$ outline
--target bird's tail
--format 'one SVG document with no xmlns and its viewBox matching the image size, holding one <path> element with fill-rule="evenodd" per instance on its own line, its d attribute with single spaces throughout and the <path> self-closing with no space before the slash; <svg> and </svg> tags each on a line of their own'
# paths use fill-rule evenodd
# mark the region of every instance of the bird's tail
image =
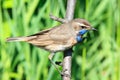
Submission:
<svg viewBox="0 0 120 80">
<path fill-rule="evenodd" d="M 28 41 L 35 38 L 37 36 L 30 36 L 28 37 L 19 37 L 11 38 L 7 38 L 7 40 L 5 41 L 9 42 L 20 41 Z"/>
</svg>

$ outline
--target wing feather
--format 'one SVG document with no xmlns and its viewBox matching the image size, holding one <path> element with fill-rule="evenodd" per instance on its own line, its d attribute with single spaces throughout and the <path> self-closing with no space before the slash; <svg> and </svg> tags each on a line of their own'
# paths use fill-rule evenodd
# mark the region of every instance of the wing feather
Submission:
<svg viewBox="0 0 120 80">
<path fill-rule="evenodd" d="M 34 45 L 45 46 L 53 44 L 66 44 L 71 37 L 75 37 L 75 34 L 76 36 L 74 29 L 70 26 L 72 25 L 70 25 L 66 23 L 67 24 L 63 24 L 60 26 L 45 30 L 35 34 L 34 34 L 29 37 L 34 36 L 35 36 L 37 37 L 29 41 L 28 42 Z"/>
</svg>

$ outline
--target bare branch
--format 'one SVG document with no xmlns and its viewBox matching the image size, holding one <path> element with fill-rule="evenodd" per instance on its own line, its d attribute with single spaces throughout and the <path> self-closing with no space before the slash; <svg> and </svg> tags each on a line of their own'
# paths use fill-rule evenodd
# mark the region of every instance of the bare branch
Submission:
<svg viewBox="0 0 120 80">
<path fill-rule="evenodd" d="M 65 19 L 70 21 L 71 20 L 72 20 L 74 16 L 74 12 L 76 0 L 68 0 L 67 3 L 67 9 Z"/>
<path fill-rule="evenodd" d="M 64 51 L 64 55 L 63 64 L 63 73 L 68 75 L 70 76 L 63 76 L 63 80 L 70 80 L 71 78 L 71 63 L 72 53 L 72 49 L 71 49 Z M 74 11 L 76 0 L 68 0 L 67 3 L 67 9 L 65 19 L 69 21 L 71 21 L 72 20 L 74 15 Z"/>
<path fill-rule="evenodd" d="M 67 23 L 68 21 L 64 19 L 60 18 L 57 17 L 51 14 L 50 13 L 50 18 L 56 21 L 63 23 Z"/>
<path fill-rule="evenodd" d="M 65 80 L 70 80 L 71 78 L 71 63 L 72 53 L 72 49 L 70 49 L 65 51 L 64 52 L 64 58 L 62 63 L 63 69 L 62 73 L 63 71 L 63 74 L 62 79 Z M 74 11 L 76 0 L 68 0 L 67 3 L 67 8 L 66 12 L 65 19 L 59 18 L 55 16 L 54 17 L 51 13 L 50 15 L 50 18 L 54 20 L 62 23 L 66 23 L 72 20 L 74 15 Z M 59 63 L 58 64 L 59 66 Z"/>
</svg>

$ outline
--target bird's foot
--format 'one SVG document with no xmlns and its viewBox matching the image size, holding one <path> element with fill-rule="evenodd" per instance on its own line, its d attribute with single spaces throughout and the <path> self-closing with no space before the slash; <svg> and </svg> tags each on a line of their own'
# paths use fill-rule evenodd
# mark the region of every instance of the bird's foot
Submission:
<svg viewBox="0 0 120 80">
<path fill-rule="evenodd" d="M 64 70 L 65 71 L 61 72 L 61 76 L 70 77 L 71 79 L 71 75 L 67 73 L 65 73 L 67 70 L 68 69 Z"/>
</svg>

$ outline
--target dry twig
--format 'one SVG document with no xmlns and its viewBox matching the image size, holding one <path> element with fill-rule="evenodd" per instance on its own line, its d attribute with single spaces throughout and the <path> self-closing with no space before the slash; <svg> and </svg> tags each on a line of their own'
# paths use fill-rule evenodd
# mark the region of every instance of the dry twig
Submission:
<svg viewBox="0 0 120 80">
<path fill-rule="evenodd" d="M 62 76 L 62 79 L 65 80 L 70 80 L 71 78 L 71 63 L 72 53 L 72 49 L 71 49 L 64 51 L 64 56 L 62 64 L 63 68 L 63 71 L 62 71 L 65 75 Z M 65 19 L 59 18 L 55 16 L 54 17 L 51 13 L 50 15 L 50 18 L 56 21 L 63 23 L 67 23 L 67 22 L 72 20 L 74 15 L 74 11 L 76 0 L 68 0 L 67 3 L 67 8 L 66 12 Z"/>
</svg>

